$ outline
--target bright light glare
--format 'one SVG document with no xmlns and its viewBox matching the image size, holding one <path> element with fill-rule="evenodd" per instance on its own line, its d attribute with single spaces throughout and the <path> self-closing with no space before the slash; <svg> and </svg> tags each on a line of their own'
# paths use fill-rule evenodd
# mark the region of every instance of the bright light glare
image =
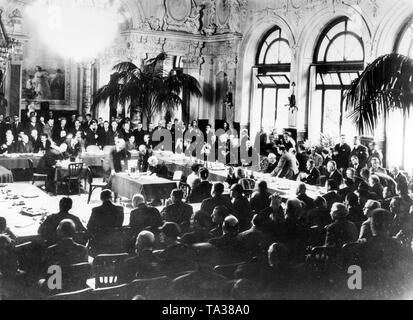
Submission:
<svg viewBox="0 0 413 320">
<path fill-rule="evenodd" d="M 38 0 L 34 5 L 27 7 L 27 15 L 32 21 L 43 42 L 63 57 L 73 59 L 77 61 L 82 61 L 95 58 L 98 54 L 112 43 L 118 32 L 119 24 L 123 21 L 119 12 L 119 2 L 114 0 Z"/>
</svg>

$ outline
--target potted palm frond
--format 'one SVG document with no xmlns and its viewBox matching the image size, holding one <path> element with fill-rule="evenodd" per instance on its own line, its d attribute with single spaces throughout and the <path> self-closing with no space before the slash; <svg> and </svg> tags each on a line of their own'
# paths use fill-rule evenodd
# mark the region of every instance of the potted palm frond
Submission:
<svg viewBox="0 0 413 320">
<path fill-rule="evenodd" d="M 413 104 L 413 60 L 409 57 L 394 53 L 379 57 L 370 64 L 359 77 L 353 81 L 350 88 L 347 92 L 347 112 L 361 134 L 372 133 L 377 126 L 379 120 L 388 117 L 391 111 L 400 110 L 405 117 L 409 115 L 410 109 Z"/>
<path fill-rule="evenodd" d="M 184 106 L 185 101 L 182 97 L 183 95 L 202 97 L 199 81 L 190 75 L 183 73 L 181 69 L 176 69 L 169 72 L 165 72 L 162 67 L 162 62 L 166 60 L 167 56 L 165 53 L 161 53 L 156 58 L 148 60 L 141 68 L 130 62 L 123 62 L 114 66 L 110 81 L 98 90 L 94 97 L 92 108 L 96 108 L 100 104 L 110 101 L 111 108 L 116 107 L 118 103 L 123 106 L 128 106 L 132 113 L 137 112 L 141 113 L 146 120 L 148 129 L 152 119 L 156 114 L 169 113 L 180 105 Z"/>
</svg>

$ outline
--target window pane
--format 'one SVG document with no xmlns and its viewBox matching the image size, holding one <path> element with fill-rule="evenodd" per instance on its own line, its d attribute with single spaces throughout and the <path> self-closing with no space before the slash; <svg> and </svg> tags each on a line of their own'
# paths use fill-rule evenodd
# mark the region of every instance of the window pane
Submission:
<svg viewBox="0 0 413 320">
<path fill-rule="evenodd" d="M 288 106 L 285 105 L 290 103 L 289 102 L 290 90 L 288 89 L 279 89 L 278 91 L 277 108 L 277 113 L 276 128 L 280 131 L 289 127 L 288 125 L 289 123 L 289 110 Z"/>
<path fill-rule="evenodd" d="M 411 174 L 413 170 L 413 151 L 412 144 L 411 140 L 413 136 L 413 115 L 410 115 L 410 116 L 406 121 L 405 144 L 404 148 L 405 152 L 405 162 L 404 160 L 405 166 L 405 170 L 408 170 L 408 173 Z"/>
<path fill-rule="evenodd" d="M 291 61 L 291 50 L 289 46 L 286 42 L 282 41 L 284 42 L 280 42 L 279 53 L 279 63 L 290 63 Z"/>
<path fill-rule="evenodd" d="M 268 49 L 266 57 L 265 64 L 278 64 L 279 62 L 279 52 L 280 42 L 278 41 L 274 43 L 273 43 L 269 49 Z"/>
<path fill-rule="evenodd" d="M 276 103 L 276 89 L 274 88 L 268 88 L 264 89 L 264 102 L 263 106 L 262 123 L 263 128 L 268 129 L 274 126 L 275 121 Z"/>
<path fill-rule="evenodd" d="M 327 53 L 327 57 L 326 61 L 330 62 L 335 61 L 343 61 L 344 57 L 344 50 L 345 36 L 343 35 L 335 39 L 331 44 L 329 48 Z"/>
<path fill-rule="evenodd" d="M 258 78 L 264 86 L 265 85 L 274 85 L 274 83 L 273 79 L 269 76 L 259 76 Z"/>
<path fill-rule="evenodd" d="M 321 74 L 317 73 L 317 77 L 316 84 L 319 85 L 323 85 L 324 84 L 322 80 Z"/>
<path fill-rule="evenodd" d="M 330 29 L 326 36 L 327 37 L 330 39 L 331 39 L 337 34 L 345 31 L 345 21 L 342 21 L 334 26 Z"/>
<path fill-rule="evenodd" d="M 387 122 L 386 134 L 387 136 L 387 165 L 390 166 L 394 165 L 401 166 L 402 164 L 402 150 L 404 146 L 403 143 L 403 123 L 404 119 L 402 113 L 399 111 L 392 111 Z"/>
<path fill-rule="evenodd" d="M 266 42 L 268 46 L 269 45 L 274 41 L 279 38 L 280 38 L 280 29 L 273 31 L 266 39 L 265 42 Z"/>
<path fill-rule="evenodd" d="M 351 36 L 348 35 L 346 39 L 345 60 L 348 61 L 362 61 L 364 60 L 363 49 L 360 44 L 360 43 L 355 37 Z"/>
<path fill-rule="evenodd" d="M 323 129 L 323 133 L 328 135 L 334 138 L 338 138 L 340 131 L 340 120 L 341 90 L 326 90 L 325 93 L 324 110 Z"/>
<path fill-rule="evenodd" d="M 330 41 L 326 38 L 325 37 L 321 44 L 319 49 L 318 58 L 318 62 L 324 62 L 325 53 L 328 45 Z"/>
<path fill-rule="evenodd" d="M 343 85 L 350 85 L 354 79 L 355 80 L 358 76 L 358 74 L 356 73 L 340 73 L 341 79 L 342 79 Z"/>
<path fill-rule="evenodd" d="M 345 134 L 348 138 L 348 141 L 352 141 L 352 137 L 356 136 L 357 134 L 357 129 L 355 125 L 353 124 L 352 119 L 348 118 L 348 114 L 345 109 L 346 101 L 345 97 L 344 99 L 343 106 L 343 114 L 342 121 L 341 134 Z"/>
</svg>

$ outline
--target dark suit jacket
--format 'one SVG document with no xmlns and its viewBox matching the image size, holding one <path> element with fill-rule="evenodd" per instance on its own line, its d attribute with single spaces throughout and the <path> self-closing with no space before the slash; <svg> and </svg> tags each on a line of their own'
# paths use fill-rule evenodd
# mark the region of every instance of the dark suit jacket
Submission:
<svg viewBox="0 0 413 320">
<path fill-rule="evenodd" d="M 209 214 L 207 215 L 212 215 L 212 213 L 215 207 L 220 206 L 224 206 L 228 209 L 228 213 L 232 211 L 232 204 L 229 198 L 221 195 L 222 196 L 216 196 L 203 200 L 201 206 L 201 210 Z"/>
<path fill-rule="evenodd" d="M 164 221 L 169 222 L 173 222 L 177 223 L 177 224 L 185 227 L 189 227 L 191 217 L 192 217 L 193 213 L 193 209 L 191 205 L 182 202 L 178 202 L 167 206 L 163 209 L 161 214 Z"/>
<path fill-rule="evenodd" d="M 79 244 L 75 242 L 70 238 L 60 240 L 56 245 L 51 246 L 46 250 L 45 259 L 45 266 L 46 268 L 52 265 L 59 265 L 64 266 L 81 263 L 88 262 L 88 251 L 86 247 Z"/>
<path fill-rule="evenodd" d="M 341 249 L 344 244 L 353 242 L 357 241 L 358 237 L 357 227 L 351 222 L 345 219 L 340 221 L 336 221 L 328 226 L 327 227 L 325 246 L 334 246 Z"/>
<path fill-rule="evenodd" d="M 124 218 L 124 211 L 123 207 L 114 205 L 112 202 L 109 201 L 104 203 L 100 206 L 92 209 L 92 213 L 87 226 L 88 231 L 92 233 L 99 233 L 105 230 L 114 228 L 118 228 L 122 227 Z"/>
<path fill-rule="evenodd" d="M 320 177 L 320 173 L 318 169 L 314 167 L 310 173 L 309 171 L 309 175 L 305 180 L 304 178 L 304 182 L 305 182 L 310 185 L 317 185 L 319 177 Z"/>
<path fill-rule="evenodd" d="M 350 146 L 346 143 L 342 145 L 338 144 L 335 146 L 334 151 L 338 152 L 338 155 L 335 156 L 334 159 L 337 163 L 337 168 L 341 169 L 342 168 L 347 168 L 349 165 L 351 150 Z"/>
<path fill-rule="evenodd" d="M 337 170 L 332 173 L 328 173 L 326 177 L 326 181 L 331 179 L 332 180 L 336 181 L 337 185 L 337 188 L 339 188 L 342 183 L 343 179 L 342 175 L 341 175 Z"/>
<path fill-rule="evenodd" d="M 98 130 L 98 145 L 102 147 L 104 147 L 110 145 L 114 145 L 114 134 L 112 130 L 110 129 L 108 129 L 108 131 L 103 130 L 105 129 L 102 129 Z"/>
<path fill-rule="evenodd" d="M 79 218 L 69 213 L 56 213 L 58 214 L 53 214 L 47 217 L 45 221 L 41 224 L 38 230 L 39 235 L 44 239 L 50 244 L 56 243 L 57 237 L 56 230 L 60 222 L 66 219 L 69 219 L 73 221 L 76 227 L 76 232 L 82 232 L 86 231 L 86 229 L 81 222 Z"/>
<path fill-rule="evenodd" d="M 141 172 L 147 172 L 149 167 L 148 160 L 152 155 L 153 154 L 151 150 L 147 150 L 145 153 L 141 152 L 139 152 L 138 165 L 138 170 Z"/>
<path fill-rule="evenodd" d="M 211 193 L 212 185 L 210 182 L 206 181 L 202 181 L 201 184 L 193 189 L 188 199 L 190 203 L 201 203 L 202 201 L 211 197 Z"/>
<path fill-rule="evenodd" d="M 333 204 L 337 202 L 341 203 L 342 201 L 341 197 L 334 191 L 331 191 L 323 195 L 323 197 L 326 201 L 327 202 L 327 206 L 328 210 L 330 210 Z"/>
<path fill-rule="evenodd" d="M 148 227 L 156 228 L 162 225 L 162 220 L 161 216 L 159 212 L 155 207 L 149 206 L 145 204 L 141 204 L 130 213 L 130 226 L 138 231 L 141 231 Z"/>
<path fill-rule="evenodd" d="M 252 196 L 250 200 L 250 204 L 252 212 L 257 213 L 258 213 L 270 206 L 270 198 L 271 194 L 268 192 L 263 193 L 257 192 L 252 195 Z"/>
</svg>

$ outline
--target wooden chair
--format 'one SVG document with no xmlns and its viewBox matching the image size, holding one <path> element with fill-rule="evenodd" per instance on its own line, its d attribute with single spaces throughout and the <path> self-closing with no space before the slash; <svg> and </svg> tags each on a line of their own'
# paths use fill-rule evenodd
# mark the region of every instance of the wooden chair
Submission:
<svg viewBox="0 0 413 320">
<path fill-rule="evenodd" d="M 90 288 L 80 290 L 71 292 L 61 293 L 48 297 L 47 300 L 89 300 L 94 289 Z"/>
<path fill-rule="evenodd" d="M 244 178 L 240 180 L 239 183 L 244 189 L 244 194 L 249 197 L 251 196 L 255 188 L 255 180 L 251 179 Z"/>
<path fill-rule="evenodd" d="M 69 196 L 71 190 L 70 185 L 74 184 L 78 186 L 78 193 L 80 196 L 81 190 L 81 179 L 83 167 L 83 163 L 73 163 L 68 165 L 68 174 L 63 180 L 63 181 L 67 186 L 68 190 L 68 194 Z"/>
<path fill-rule="evenodd" d="M 87 288 L 87 283 L 86 285 L 87 280 L 91 277 L 92 273 L 92 266 L 87 261 L 86 263 L 82 263 L 66 266 L 62 266 L 63 290 L 66 292 L 84 289 Z"/>
<path fill-rule="evenodd" d="M 36 183 L 35 182 L 35 181 L 39 181 L 46 182 L 48 174 L 41 174 L 35 173 L 35 169 L 34 167 L 33 160 L 31 159 L 27 159 L 28 161 L 29 169 L 32 176 L 32 184 Z"/>
<path fill-rule="evenodd" d="M 94 177 L 93 173 L 90 167 L 87 170 L 87 178 L 89 186 L 89 192 L 88 199 L 87 203 L 89 204 L 91 199 L 92 194 L 94 190 L 99 188 L 104 189 L 106 189 L 108 186 L 109 185 L 105 182 L 95 182 L 93 181 Z"/>
<path fill-rule="evenodd" d="M 122 266 L 124 262 L 129 256 L 128 254 L 103 254 L 95 257 L 93 263 L 93 269 L 95 276 L 95 288 L 104 288 L 111 287 L 119 285 L 119 277 Z"/>
<path fill-rule="evenodd" d="M 322 272 L 326 270 L 330 264 L 334 262 L 338 256 L 339 250 L 335 247 L 331 247 L 322 246 L 318 247 L 314 247 L 312 248 L 309 256 L 307 256 L 307 262 L 312 270 L 316 272 Z"/>
</svg>

